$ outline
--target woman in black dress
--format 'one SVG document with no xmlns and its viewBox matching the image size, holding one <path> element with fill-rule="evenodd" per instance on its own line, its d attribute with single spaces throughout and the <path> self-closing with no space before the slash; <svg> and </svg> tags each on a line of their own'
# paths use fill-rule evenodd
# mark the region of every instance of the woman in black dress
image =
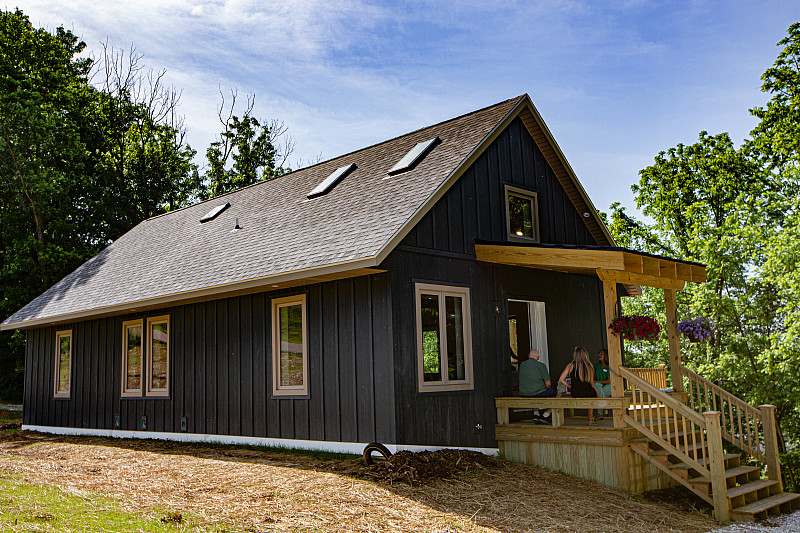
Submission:
<svg viewBox="0 0 800 533">
<path fill-rule="evenodd" d="M 584 348 L 579 346 L 574 348 L 573 357 L 573 361 L 569 363 L 560 376 L 559 381 L 567 386 L 566 378 L 569 376 L 571 380 L 571 397 L 576 398 L 593 398 L 598 396 L 594 384 L 594 370 L 592 365 L 589 360 L 588 351 Z M 590 424 L 596 424 L 597 422 L 594 418 L 594 409 L 588 409 L 588 419 Z"/>
</svg>

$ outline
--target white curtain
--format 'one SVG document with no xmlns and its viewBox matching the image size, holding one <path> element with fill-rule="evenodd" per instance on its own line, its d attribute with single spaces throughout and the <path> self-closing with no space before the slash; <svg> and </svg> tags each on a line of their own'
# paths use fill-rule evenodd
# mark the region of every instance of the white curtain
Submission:
<svg viewBox="0 0 800 533">
<path fill-rule="evenodd" d="M 531 348 L 537 349 L 540 354 L 540 361 L 549 367 L 548 346 L 546 328 L 545 302 L 529 301 Z"/>
</svg>

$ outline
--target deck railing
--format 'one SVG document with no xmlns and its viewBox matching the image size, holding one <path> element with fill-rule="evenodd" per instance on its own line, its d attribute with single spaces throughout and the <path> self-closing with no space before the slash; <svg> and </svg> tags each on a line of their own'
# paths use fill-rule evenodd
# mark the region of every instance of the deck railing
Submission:
<svg viewBox="0 0 800 533">
<path fill-rule="evenodd" d="M 632 390 L 632 409 L 622 417 L 627 424 L 637 429 L 660 447 L 664 449 L 690 466 L 702 476 L 710 480 L 716 517 L 721 520 L 728 520 L 727 486 L 725 481 L 723 453 L 719 422 L 719 413 L 713 412 L 699 413 L 685 405 L 675 398 L 642 378 L 625 367 L 620 367 L 620 375 L 628 381 Z"/>
<path fill-rule="evenodd" d="M 773 406 L 765 405 L 756 408 L 694 372 L 684 367 L 683 372 L 688 405 L 696 412 L 717 411 L 721 413 L 721 430 L 723 438 L 766 465 L 770 479 L 781 481 L 777 437 Z"/>
<path fill-rule="evenodd" d="M 560 397 L 495 397 L 498 425 L 504 426 L 509 425 L 511 418 L 510 409 L 552 409 L 552 427 L 559 427 L 563 425 L 565 420 L 564 409 L 607 409 L 619 411 L 626 411 L 630 403 L 630 398 L 582 398 Z"/>
<path fill-rule="evenodd" d="M 668 450 L 705 475 L 709 475 L 706 436 L 706 422 L 703 416 L 626 368 L 620 366 L 620 375 L 627 379 L 632 391 L 632 409 L 624 417 L 626 422 L 653 440 L 660 446 Z M 687 442 L 681 443 L 683 434 Z"/>
</svg>

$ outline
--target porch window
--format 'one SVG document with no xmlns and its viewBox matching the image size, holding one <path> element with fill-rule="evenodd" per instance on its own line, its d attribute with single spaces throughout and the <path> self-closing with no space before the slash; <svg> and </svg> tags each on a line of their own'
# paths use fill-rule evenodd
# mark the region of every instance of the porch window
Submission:
<svg viewBox="0 0 800 533">
<path fill-rule="evenodd" d="M 70 398 L 71 373 L 72 333 L 70 330 L 56 332 L 55 372 L 54 398 Z"/>
<path fill-rule="evenodd" d="M 414 286 L 417 316 L 418 379 L 420 392 L 451 390 L 469 390 L 473 388 L 469 288 L 424 284 L 419 283 Z"/>
<path fill-rule="evenodd" d="M 505 185 L 506 207 L 507 235 L 509 240 L 514 241 L 522 241 L 539 242 L 538 217 L 538 204 L 537 193 L 513 187 Z"/>
<path fill-rule="evenodd" d="M 160 316 L 147 318 L 147 371 L 146 396 L 169 396 L 169 316 Z"/>
<path fill-rule="evenodd" d="M 272 367 L 274 396 L 308 396 L 307 342 L 306 309 L 306 294 L 275 299 L 272 300 L 273 344 L 273 363 Z"/>
<path fill-rule="evenodd" d="M 122 392 L 122 397 L 141 396 L 142 391 L 143 345 L 143 338 L 144 328 L 142 320 L 124 322 L 123 327 Z"/>
</svg>

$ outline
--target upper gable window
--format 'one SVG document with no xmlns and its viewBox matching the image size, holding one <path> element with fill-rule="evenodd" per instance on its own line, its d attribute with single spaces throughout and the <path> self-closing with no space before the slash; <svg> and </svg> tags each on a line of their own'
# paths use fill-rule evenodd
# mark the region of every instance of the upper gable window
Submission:
<svg viewBox="0 0 800 533">
<path fill-rule="evenodd" d="M 513 187 L 507 185 L 505 188 L 506 210 L 507 232 L 508 239 L 514 241 L 520 241 L 539 242 L 538 213 L 538 206 L 537 193 Z"/>
</svg>

